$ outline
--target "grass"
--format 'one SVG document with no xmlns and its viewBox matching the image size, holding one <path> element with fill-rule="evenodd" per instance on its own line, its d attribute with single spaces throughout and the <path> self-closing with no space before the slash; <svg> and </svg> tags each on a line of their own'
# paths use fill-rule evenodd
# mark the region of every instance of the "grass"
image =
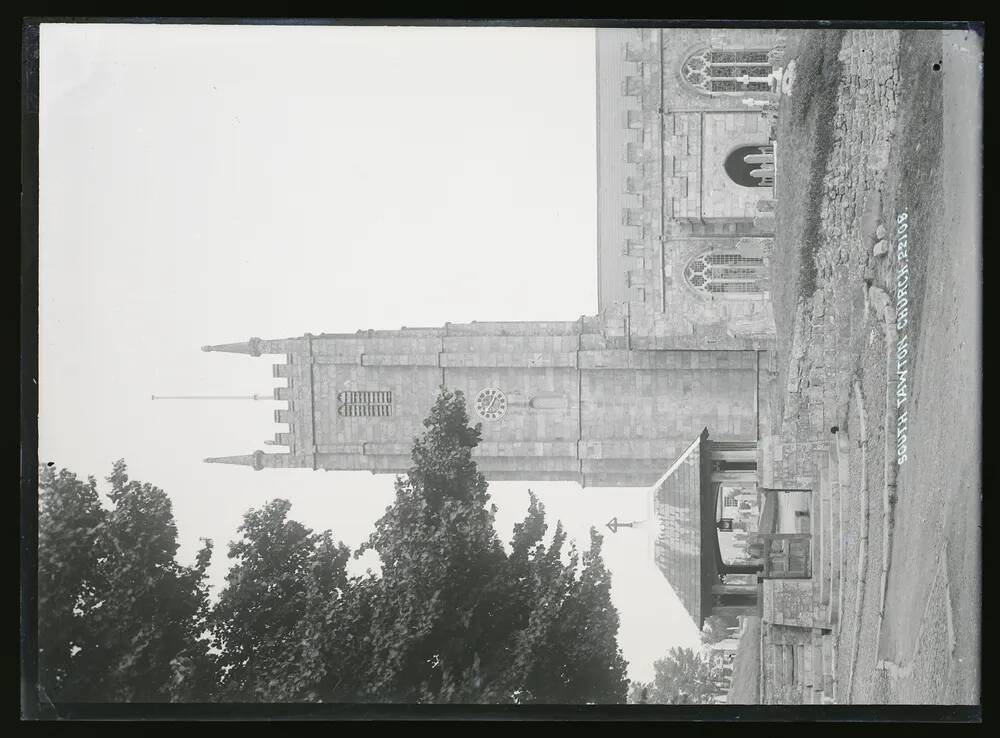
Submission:
<svg viewBox="0 0 1000 738">
<path fill-rule="evenodd" d="M 838 57 L 844 34 L 844 30 L 789 31 L 784 66 L 795 60 L 795 78 L 791 97 L 783 100 L 779 110 L 777 132 L 779 183 L 775 248 L 772 258 L 772 294 L 780 357 L 780 386 L 784 386 L 795 313 L 800 297 L 810 297 L 816 289 L 816 272 L 815 255 L 821 240 L 820 217 L 823 178 L 833 146 L 837 88 L 840 82 L 842 67 Z"/>
<path fill-rule="evenodd" d="M 942 77 L 932 66 L 942 58 L 941 34 L 911 31 L 900 34 L 900 84 L 899 99 L 903 102 L 898 112 L 896 155 L 890 159 L 887 182 L 896 184 L 885 204 L 886 225 L 892 230 L 895 213 L 905 210 L 909 214 L 911 248 L 909 263 L 910 273 L 910 335 L 919 335 L 922 300 L 926 279 L 927 245 L 936 241 L 933 234 L 935 225 L 943 221 L 943 197 L 937 184 L 941 181 L 941 155 L 943 139 Z"/>
<path fill-rule="evenodd" d="M 819 203 L 822 197 L 822 183 L 833 144 L 833 122 L 836 111 L 836 96 L 841 69 L 838 57 L 843 37 L 843 31 L 821 32 L 821 37 L 807 47 L 797 61 L 795 87 L 799 90 L 799 96 L 792 98 L 789 132 L 797 134 L 791 139 L 800 138 L 800 142 L 793 143 L 793 152 L 811 152 L 807 165 L 808 169 L 806 195 L 807 208 L 803 209 L 803 233 L 801 243 L 800 294 L 811 294 L 815 289 L 816 268 L 813 257 L 820 241 L 820 212 Z"/>
</svg>

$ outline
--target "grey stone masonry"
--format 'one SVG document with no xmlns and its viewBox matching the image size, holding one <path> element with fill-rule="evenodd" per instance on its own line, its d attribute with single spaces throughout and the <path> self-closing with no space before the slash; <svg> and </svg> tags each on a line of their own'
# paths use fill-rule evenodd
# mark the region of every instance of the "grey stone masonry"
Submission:
<svg viewBox="0 0 1000 738">
<path fill-rule="evenodd" d="M 409 467 L 411 446 L 442 385 L 465 393 L 472 422 L 482 422 L 483 440 L 476 452 L 478 466 L 489 479 L 577 481 L 585 486 L 641 486 L 652 484 L 689 443 L 692 428 L 709 427 L 717 440 L 755 440 L 757 436 L 757 392 L 758 360 L 757 351 L 669 350 L 631 350 L 613 336 L 606 336 L 599 321 L 584 317 L 577 321 L 557 322 L 448 324 L 441 328 L 312 335 L 278 340 L 258 340 L 206 349 L 242 354 L 281 354 L 285 360 L 274 365 L 274 375 L 286 379 L 287 387 L 277 387 L 275 396 L 288 404 L 275 412 L 275 421 L 288 427 L 277 431 L 273 443 L 288 446 L 288 452 L 219 459 L 256 468 L 289 467 L 403 473 Z M 483 389 L 500 389 L 505 399 L 505 414 L 495 419 L 476 415 L 475 399 Z"/>
<path fill-rule="evenodd" d="M 776 100 L 764 81 L 780 61 L 782 37 L 774 30 L 601 29 L 596 33 L 598 314 L 564 322 L 478 323 L 250 341 L 205 348 L 250 356 L 283 355 L 273 374 L 287 381 L 274 398 L 288 404 L 274 415 L 281 427 L 269 444 L 288 448 L 287 453 L 258 453 L 215 460 L 255 468 L 346 469 L 399 474 L 409 467 L 409 451 L 441 385 L 465 393 L 473 421 L 479 399 L 484 440 L 476 450 L 479 466 L 489 479 L 576 481 L 585 486 L 645 486 L 653 484 L 689 442 L 691 435 L 707 427 L 715 440 L 757 441 L 762 417 L 770 428 L 770 397 L 761 402 L 760 356 L 771 357 L 776 346 L 773 310 L 767 275 L 773 244 L 773 217 L 761 217 L 761 205 L 774 204 L 773 186 L 743 186 L 724 167 L 727 157 L 746 146 L 767 146 L 770 132 L 766 115 L 741 99 L 751 90 L 755 99 Z M 753 59 L 754 86 L 698 87 L 684 70 L 689 61 L 713 57 L 718 70 Z"/>
<path fill-rule="evenodd" d="M 627 310 L 631 348 L 662 349 L 767 349 L 774 336 L 773 312 L 767 284 L 756 292 L 707 294 L 688 283 L 684 270 L 691 260 L 707 253 L 757 255 L 769 261 L 774 218 L 761 217 L 760 204 L 774 202 L 774 188 L 741 186 L 722 167 L 728 155 L 740 147 L 769 145 L 769 120 L 760 110 L 741 103 L 747 92 L 708 93 L 687 83 L 682 72 L 688 57 L 708 51 L 765 53 L 772 64 L 778 64 L 782 38 L 776 31 L 656 29 L 602 29 L 597 32 L 598 122 L 598 260 L 600 310 L 607 315 Z M 758 90 L 753 97 L 774 101 L 775 93 Z"/>
</svg>

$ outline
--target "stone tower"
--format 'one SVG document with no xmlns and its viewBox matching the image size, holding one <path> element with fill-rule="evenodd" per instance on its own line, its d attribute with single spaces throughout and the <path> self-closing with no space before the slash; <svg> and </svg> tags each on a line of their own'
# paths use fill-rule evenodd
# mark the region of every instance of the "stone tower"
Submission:
<svg viewBox="0 0 1000 738">
<path fill-rule="evenodd" d="M 758 367 L 773 362 L 775 330 L 769 283 L 775 203 L 781 184 L 768 110 L 777 104 L 772 78 L 782 58 L 782 39 L 776 31 L 744 29 L 599 29 L 596 34 L 598 315 L 565 322 L 447 324 L 443 327 L 332 334 L 204 347 L 208 350 L 284 357 L 274 370 L 289 383 L 275 392 L 289 407 L 276 412 L 276 422 L 289 424 L 272 442 L 289 451 L 210 459 L 254 467 L 359 470 L 399 474 L 409 466 L 410 448 L 442 385 L 465 394 L 472 420 L 483 423 L 483 442 L 476 450 L 478 466 L 490 480 L 569 480 L 585 486 L 651 486 L 689 444 L 691 436 L 707 427 L 716 441 L 755 441 L 770 407 Z"/>
<path fill-rule="evenodd" d="M 640 350 L 629 349 L 627 336 L 607 336 L 599 317 L 583 317 L 577 321 L 449 324 L 443 327 L 319 335 L 202 347 L 206 350 L 258 356 L 276 354 L 283 359 L 274 365 L 275 376 L 287 378 L 287 387 L 275 388 L 275 398 L 289 404 L 275 412 L 275 421 L 289 426 L 270 442 L 289 451 L 214 458 L 209 462 L 243 464 L 255 469 L 294 468 L 402 473 L 409 467 L 411 447 L 442 386 L 465 393 L 471 421 L 483 423 L 482 442 L 475 452 L 478 466 L 489 480 L 567 480 L 586 486 L 639 486 L 652 484 L 690 441 L 690 429 L 709 426 L 718 440 L 756 440 L 758 351 Z"/>
</svg>

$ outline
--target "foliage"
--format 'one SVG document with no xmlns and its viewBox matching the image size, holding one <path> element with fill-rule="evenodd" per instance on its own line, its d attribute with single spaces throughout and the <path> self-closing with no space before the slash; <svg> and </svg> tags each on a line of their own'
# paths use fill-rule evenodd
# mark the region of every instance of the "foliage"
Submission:
<svg viewBox="0 0 1000 738">
<path fill-rule="evenodd" d="M 646 704 L 650 703 L 650 694 L 652 690 L 652 682 L 631 681 L 628 697 L 628 704 Z"/>
<path fill-rule="evenodd" d="M 610 601 L 610 577 L 600 557 L 601 537 L 593 530 L 590 550 L 581 559 L 572 545 L 566 563 L 561 560 L 566 537 L 558 524 L 551 545 L 544 545 L 544 508 L 532 494 L 526 520 L 516 527 L 508 556 L 494 530 L 494 512 L 485 480 L 471 457 L 481 437 L 481 426 L 469 426 L 463 394 L 443 390 L 424 424 L 427 430 L 415 441 L 409 474 L 397 480 L 395 503 L 376 524 L 375 531 L 360 552 L 374 549 L 382 560 L 382 577 L 373 582 L 371 676 L 366 694 L 370 699 L 423 702 L 622 702 L 626 696 L 625 663 L 617 646 L 618 616 Z"/>
<path fill-rule="evenodd" d="M 239 529 L 242 538 L 230 543 L 228 555 L 234 562 L 227 577 L 227 584 L 212 612 L 211 623 L 215 637 L 213 644 L 220 652 L 220 699 L 243 701 L 270 700 L 295 691 L 295 684 L 286 684 L 284 677 L 296 652 L 298 632 L 307 613 L 318 603 L 333 604 L 346 584 L 345 566 L 350 553 L 343 544 L 335 545 L 329 532 L 317 535 L 300 523 L 286 519 L 291 505 L 287 500 L 274 500 L 261 509 L 248 511 Z"/>
<path fill-rule="evenodd" d="M 617 645 L 619 619 L 610 597 L 610 575 L 601 558 L 602 537 L 592 528 L 589 549 L 579 552 L 558 522 L 549 541 L 543 506 L 532 493 L 526 518 L 515 527 L 508 554 L 493 527 L 496 509 L 471 454 L 481 439 L 481 426 L 470 426 L 462 393 L 443 389 L 413 446 L 411 469 L 395 481 L 395 498 L 356 557 L 371 549 L 381 558 L 381 572 L 349 577 L 346 566 L 351 552 L 328 531 L 319 534 L 289 518 L 290 502 L 279 499 L 247 512 L 228 553 L 231 566 L 218 602 L 210 608 L 204 579 L 212 548 L 207 544 L 191 569 L 176 564 L 177 535 L 168 498 L 160 489 L 128 480 L 122 461 L 111 476 L 110 511 L 100 506 L 94 481 L 80 482 L 68 472 L 43 474 L 40 578 L 44 581 L 43 658 L 46 689 L 58 699 L 144 700 L 351 701 L 486 703 L 617 703 L 626 700 L 626 664 Z"/>
<path fill-rule="evenodd" d="M 815 256 L 823 237 L 820 219 L 824 177 L 835 138 L 834 124 L 837 105 L 837 92 L 844 69 L 839 57 L 845 33 L 842 28 L 793 32 L 787 53 L 786 68 L 793 60 L 795 65 L 795 82 L 791 97 L 782 99 L 778 133 L 779 169 L 779 187 L 783 193 L 783 207 L 779 209 L 779 248 L 786 243 L 797 253 L 788 253 L 789 268 L 778 272 L 798 272 L 788 282 L 790 303 L 794 306 L 800 296 L 810 298 L 816 289 L 817 270 Z"/>
<path fill-rule="evenodd" d="M 632 682 L 629 694 L 629 702 L 636 703 L 683 704 L 704 704 L 712 702 L 714 697 L 725 694 L 725 689 L 721 686 L 720 677 L 710 666 L 706 660 L 692 650 L 675 647 L 671 649 L 668 655 L 654 663 L 654 680 L 650 683 Z"/>
<path fill-rule="evenodd" d="M 54 701 L 135 701 L 150 702 L 191 699 L 211 680 L 212 665 L 205 637 L 208 597 L 204 580 L 211 555 L 211 542 L 206 541 L 192 568 L 176 562 L 177 532 L 169 499 L 161 489 L 129 479 L 124 461 L 117 461 L 109 478 L 111 509 L 101 507 L 93 478 L 84 484 L 68 471 L 40 470 L 39 527 L 39 620 L 40 682 L 47 698 Z"/>
<path fill-rule="evenodd" d="M 730 617 L 714 614 L 706 618 L 702 628 L 701 637 L 702 642 L 706 644 L 712 644 L 717 643 L 731 636 L 729 628 L 738 626 L 738 619 L 735 615 Z"/>
<path fill-rule="evenodd" d="M 87 616 L 100 600 L 96 551 L 99 532 L 107 516 L 100 503 L 94 477 L 83 482 L 67 470 L 56 471 L 43 466 L 39 470 L 38 602 L 39 683 L 45 700 L 58 700 L 64 695 L 77 695 L 82 686 L 92 682 L 94 675 L 87 673 L 92 664 L 86 656 L 96 648 L 95 637 Z M 83 652 L 85 657 L 73 658 Z"/>
</svg>

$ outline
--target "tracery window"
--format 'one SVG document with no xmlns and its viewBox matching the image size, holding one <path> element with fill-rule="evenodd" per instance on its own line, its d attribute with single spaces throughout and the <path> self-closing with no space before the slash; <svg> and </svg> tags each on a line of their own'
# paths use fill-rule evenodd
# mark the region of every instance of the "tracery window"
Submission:
<svg viewBox="0 0 1000 738">
<path fill-rule="evenodd" d="M 714 252 L 699 255 L 689 261 L 684 272 L 685 280 L 695 289 L 706 294 L 729 293 L 758 293 L 763 291 L 762 283 L 765 278 L 765 265 L 763 257 L 750 257 L 734 252 Z"/>
<path fill-rule="evenodd" d="M 345 391 L 339 393 L 337 397 L 338 405 L 338 415 L 345 417 L 382 417 L 391 415 L 392 403 L 392 391 Z"/>
<path fill-rule="evenodd" d="M 728 51 L 705 49 L 689 55 L 682 68 L 682 73 L 685 80 L 698 90 L 707 94 L 716 93 L 740 93 L 754 91 L 770 91 L 769 75 L 774 71 L 767 51 Z"/>
</svg>

